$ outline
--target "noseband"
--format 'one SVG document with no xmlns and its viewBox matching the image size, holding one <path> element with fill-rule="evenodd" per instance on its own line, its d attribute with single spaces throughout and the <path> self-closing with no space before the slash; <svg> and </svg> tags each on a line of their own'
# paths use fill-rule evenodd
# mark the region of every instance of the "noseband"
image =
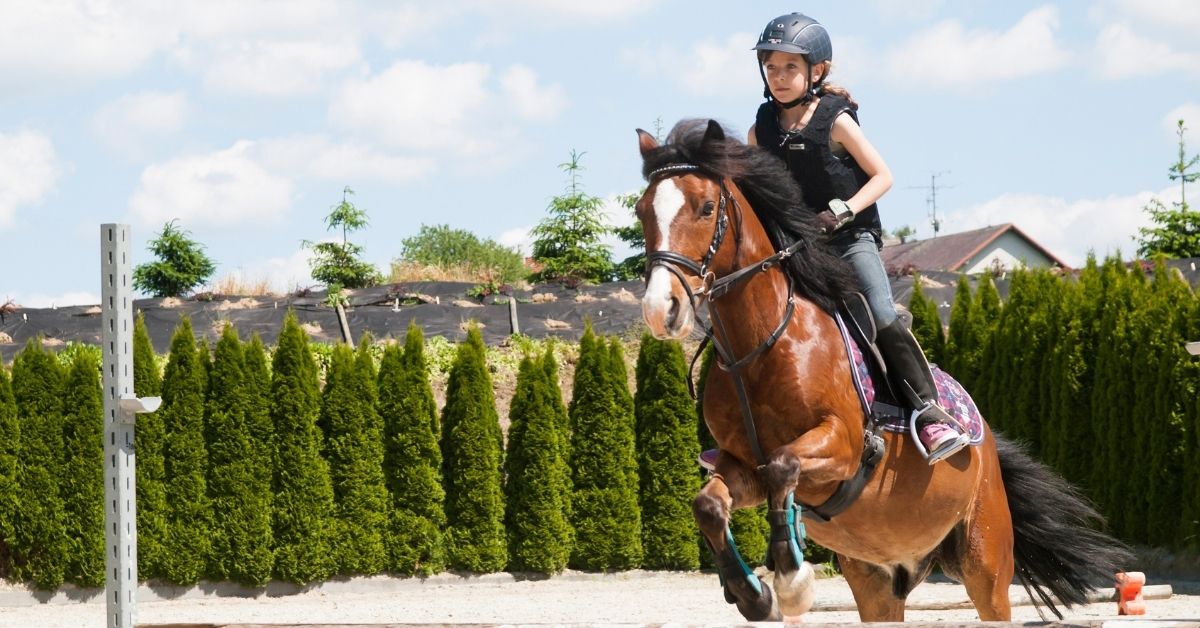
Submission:
<svg viewBox="0 0 1200 628">
<path fill-rule="evenodd" d="M 660 266 L 677 276 L 687 294 L 695 312 L 705 300 L 710 304 L 725 293 L 735 284 L 783 263 L 807 243 L 801 239 L 754 264 L 749 265 L 718 278 L 709 268 L 713 258 L 723 243 L 728 227 L 727 205 L 737 203 L 725 184 L 725 178 L 709 173 L 697 165 L 686 163 L 677 163 L 664 166 L 650 172 L 646 179 L 651 182 L 684 173 L 695 172 L 718 180 L 720 191 L 713 237 L 703 257 L 699 262 L 673 251 L 651 251 L 647 253 L 646 280 L 654 268 Z M 743 415 L 744 423 L 752 450 L 760 465 L 765 465 L 767 460 L 759 442 L 750 409 L 748 396 L 740 372 L 749 362 L 772 347 L 782 335 L 793 316 L 795 306 L 792 276 L 784 271 L 787 282 L 787 306 L 780 322 L 768 338 L 740 359 L 733 356 L 728 335 L 715 309 L 709 306 L 709 314 L 714 324 L 706 332 L 706 336 L 692 361 L 692 367 L 708 341 L 712 340 L 718 357 L 717 366 L 732 374 Z M 684 270 L 701 279 L 700 289 L 693 291 Z M 690 375 L 687 382 L 694 398 L 695 393 Z"/>
</svg>

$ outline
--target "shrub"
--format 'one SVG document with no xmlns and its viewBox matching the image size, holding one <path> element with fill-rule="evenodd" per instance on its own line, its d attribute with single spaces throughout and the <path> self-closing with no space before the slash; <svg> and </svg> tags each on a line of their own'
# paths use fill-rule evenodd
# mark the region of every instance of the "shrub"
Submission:
<svg viewBox="0 0 1200 628">
<path fill-rule="evenodd" d="M 265 465 L 249 422 L 251 385 L 266 383 L 248 373 L 243 347 L 234 328 L 227 324 L 216 347 L 206 408 L 206 437 L 209 456 L 208 484 L 214 513 L 211 564 L 210 572 L 216 579 L 233 581 L 250 586 L 262 586 L 269 581 L 272 563 L 269 465 Z"/>
<path fill-rule="evenodd" d="M 211 550 L 211 509 L 207 492 L 208 459 L 204 439 L 204 417 L 208 375 L 207 352 L 198 351 L 190 320 L 185 315 L 176 329 L 163 379 L 163 405 L 158 411 L 162 418 L 166 436 L 163 451 L 165 464 L 166 534 L 163 544 L 164 576 L 171 583 L 187 585 L 196 583 L 207 571 Z"/>
<path fill-rule="evenodd" d="M 515 393 L 510 408 L 507 452 L 505 458 L 505 493 L 506 503 L 505 526 L 508 533 L 509 571 L 556 573 L 565 568 L 570 552 L 570 527 L 566 515 L 564 485 L 559 475 L 565 470 L 560 459 L 561 448 L 556 409 L 549 397 L 551 383 L 544 365 L 526 356 L 520 364 Z"/>
<path fill-rule="evenodd" d="M 20 579 L 32 580 L 35 586 L 42 589 L 55 589 L 64 582 L 69 549 L 60 482 L 63 471 L 63 425 L 62 421 L 64 377 L 61 368 L 53 355 L 44 351 L 39 338 L 30 340 L 14 359 L 12 388 L 20 423 L 20 459 L 17 476 L 21 492 L 13 523 L 13 537 L 9 540 L 15 566 L 14 574 Z"/>
<path fill-rule="evenodd" d="M 453 568 L 476 572 L 492 572 L 502 570 L 507 562 L 503 495 L 501 485 L 502 459 L 502 438 L 490 379 L 485 364 L 484 347 L 478 327 L 471 327 L 466 341 L 460 345 L 447 383 L 446 402 L 443 412 L 441 449 L 443 462 L 442 468 L 446 495 L 445 510 L 448 523 L 446 538 L 448 564 Z"/>
<path fill-rule="evenodd" d="M 215 263 L 203 253 L 203 247 L 192 240 L 188 231 L 177 228 L 173 220 L 165 224 L 158 237 L 150 241 L 148 248 L 158 261 L 137 265 L 133 272 L 133 288 L 154 297 L 179 297 L 204 283 L 215 271 Z"/>
<path fill-rule="evenodd" d="M 137 415 L 135 428 L 137 521 L 138 563 L 139 577 L 144 579 L 161 578 L 165 576 L 166 555 L 164 546 L 167 536 L 167 512 L 164 450 L 166 435 L 161 411 Z M 159 396 L 163 388 L 155 354 L 143 316 L 140 312 L 135 320 L 133 349 L 134 392 L 139 397 Z"/>
<path fill-rule="evenodd" d="M 460 269 L 464 276 L 459 280 L 490 282 L 497 284 L 514 283 L 525 279 L 527 273 L 522 255 L 517 250 L 500 244 L 491 239 L 481 239 L 467 230 L 453 229 L 446 224 L 432 226 L 422 225 L 417 235 L 402 240 L 402 251 L 399 259 L 393 262 L 393 277 L 400 265 L 430 266 L 445 271 Z"/>
<path fill-rule="evenodd" d="M 342 573 L 367 574 L 377 573 L 386 567 L 386 557 L 383 536 L 386 527 L 388 497 L 382 470 L 383 457 L 382 436 L 375 404 L 376 398 L 373 365 L 365 348 L 356 355 L 348 345 L 338 344 L 333 353 L 331 366 L 323 393 L 320 422 L 326 437 L 324 450 L 329 466 L 334 495 L 336 530 L 333 550 Z"/>
<path fill-rule="evenodd" d="M 625 366 L 612 364 L 613 354 L 602 339 L 597 339 L 589 322 L 580 343 L 580 357 L 575 371 L 574 392 L 569 409 L 572 430 L 571 463 L 573 474 L 572 522 L 576 537 L 570 563 L 575 568 L 589 570 L 629 569 L 639 565 L 642 558 L 640 520 L 637 495 L 637 465 L 635 453 L 632 404 L 623 374 Z"/>
<path fill-rule="evenodd" d="M 274 573 L 278 578 L 301 585 L 325 579 L 334 572 L 335 566 L 330 544 L 332 537 L 333 492 L 327 463 L 321 455 L 322 438 L 317 426 L 320 404 L 320 393 L 315 362 L 308 348 L 308 338 L 293 313 L 286 315 L 272 363 L 271 406 L 275 437 L 272 529 L 275 542 Z"/>
<path fill-rule="evenodd" d="M 696 458 L 700 451 L 693 407 L 687 388 L 687 367 L 682 348 L 678 342 L 659 341 L 646 332 L 642 338 L 636 369 L 637 391 L 635 399 L 637 449 L 639 466 L 642 539 L 644 554 L 643 566 L 648 569 L 674 569 L 693 570 L 699 568 L 699 547 L 695 541 L 698 530 L 693 518 L 691 505 L 701 485 L 696 469 Z"/>
<path fill-rule="evenodd" d="M 424 337 L 420 329 L 410 322 L 404 348 L 394 345 L 386 347 L 378 376 L 378 407 L 384 430 L 384 472 L 391 499 L 389 534 L 389 565 L 391 570 L 404 574 L 425 575 L 441 571 L 445 564 L 442 531 L 445 525 L 444 503 L 445 495 L 441 480 L 441 453 L 438 446 L 439 417 L 424 358 Z"/>
<path fill-rule="evenodd" d="M 105 583 L 104 480 L 104 423 L 100 365 L 91 353 L 76 353 L 68 373 L 65 391 L 64 442 L 65 464 L 61 485 L 64 504 L 66 535 L 72 547 L 67 557 L 66 579 L 82 587 L 99 587 Z"/>
<path fill-rule="evenodd" d="M 13 527 L 19 504 L 17 489 L 20 436 L 20 424 L 18 420 L 16 403 L 12 390 L 10 378 L 4 366 L 0 364 L 0 578 L 10 578 L 12 573 L 12 549 L 9 544 L 15 533 Z"/>
</svg>

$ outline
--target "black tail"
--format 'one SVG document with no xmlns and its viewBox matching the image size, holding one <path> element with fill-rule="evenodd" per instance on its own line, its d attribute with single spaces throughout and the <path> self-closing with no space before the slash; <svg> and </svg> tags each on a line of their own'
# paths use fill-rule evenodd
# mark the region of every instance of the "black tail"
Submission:
<svg viewBox="0 0 1200 628">
<path fill-rule="evenodd" d="M 1014 531 L 1014 554 L 1016 573 L 1033 601 L 1047 607 L 1061 620 L 1062 615 L 1054 603 L 1055 597 L 1068 607 L 1087 603 L 1087 592 L 1111 585 L 1116 572 L 1124 571 L 1133 560 L 1133 554 L 1125 544 L 1097 529 L 1104 524 L 1103 518 L 1080 492 L 1047 466 L 1031 457 L 1023 446 L 994 435 Z"/>
</svg>

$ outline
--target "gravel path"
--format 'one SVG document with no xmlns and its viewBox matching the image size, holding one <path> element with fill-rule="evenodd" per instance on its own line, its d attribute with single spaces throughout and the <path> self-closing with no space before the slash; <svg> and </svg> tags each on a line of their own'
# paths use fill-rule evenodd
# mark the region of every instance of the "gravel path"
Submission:
<svg viewBox="0 0 1200 628">
<path fill-rule="evenodd" d="M 377 577 L 331 582 L 297 593 L 279 584 L 257 593 L 221 586 L 176 590 L 143 588 L 139 594 L 138 623 L 273 623 L 277 624 L 462 623 L 560 624 L 626 623 L 737 624 L 743 621 L 733 606 L 724 603 L 716 575 L 703 573 L 634 572 L 604 575 L 571 572 L 544 580 L 519 580 L 505 573 L 471 578 L 444 574 L 424 580 Z M 103 595 L 99 592 L 60 593 L 48 600 L 34 600 L 23 587 L 0 586 L 0 627 L 76 628 L 105 625 Z M 849 589 L 841 577 L 818 580 L 818 608 L 834 609 L 806 614 L 804 622 L 857 622 Z M 1200 582 L 1177 581 L 1172 599 L 1148 601 L 1148 619 L 1200 620 Z M 954 583 L 924 583 L 909 598 L 909 608 L 932 602 L 966 601 L 965 589 Z M 957 622 L 978 620 L 972 608 L 947 610 L 909 610 L 908 620 Z M 1102 602 L 1070 610 L 1066 618 L 1080 620 L 1117 619 L 1115 602 Z M 1039 621 L 1039 616 L 1032 606 L 1014 607 L 1014 621 Z M 1025 597 L 1023 589 L 1013 587 L 1013 600 Z M 1167 584 L 1150 576 L 1148 584 Z"/>
</svg>

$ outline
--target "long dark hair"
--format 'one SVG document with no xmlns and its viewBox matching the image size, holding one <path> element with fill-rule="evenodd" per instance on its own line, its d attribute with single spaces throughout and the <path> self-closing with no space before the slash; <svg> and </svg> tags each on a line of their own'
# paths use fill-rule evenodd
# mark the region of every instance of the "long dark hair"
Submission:
<svg viewBox="0 0 1200 628">
<path fill-rule="evenodd" d="M 808 243 L 787 261 L 786 269 L 794 280 L 799 294 L 831 314 L 839 308 L 844 296 L 858 289 L 857 280 L 851 268 L 825 246 L 823 238 L 812 223 L 812 213 L 805 205 L 800 186 L 789 173 L 781 160 L 762 148 L 745 144 L 726 133 L 724 139 L 703 141 L 709 120 L 701 119 L 685 119 L 676 124 L 668 135 L 665 143 L 644 156 L 643 176 L 665 165 L 686 163 L 694 165 L 710 176 L 731 179 L 747 199 L 777 251 L 801 239 Z"/>
</svg>

